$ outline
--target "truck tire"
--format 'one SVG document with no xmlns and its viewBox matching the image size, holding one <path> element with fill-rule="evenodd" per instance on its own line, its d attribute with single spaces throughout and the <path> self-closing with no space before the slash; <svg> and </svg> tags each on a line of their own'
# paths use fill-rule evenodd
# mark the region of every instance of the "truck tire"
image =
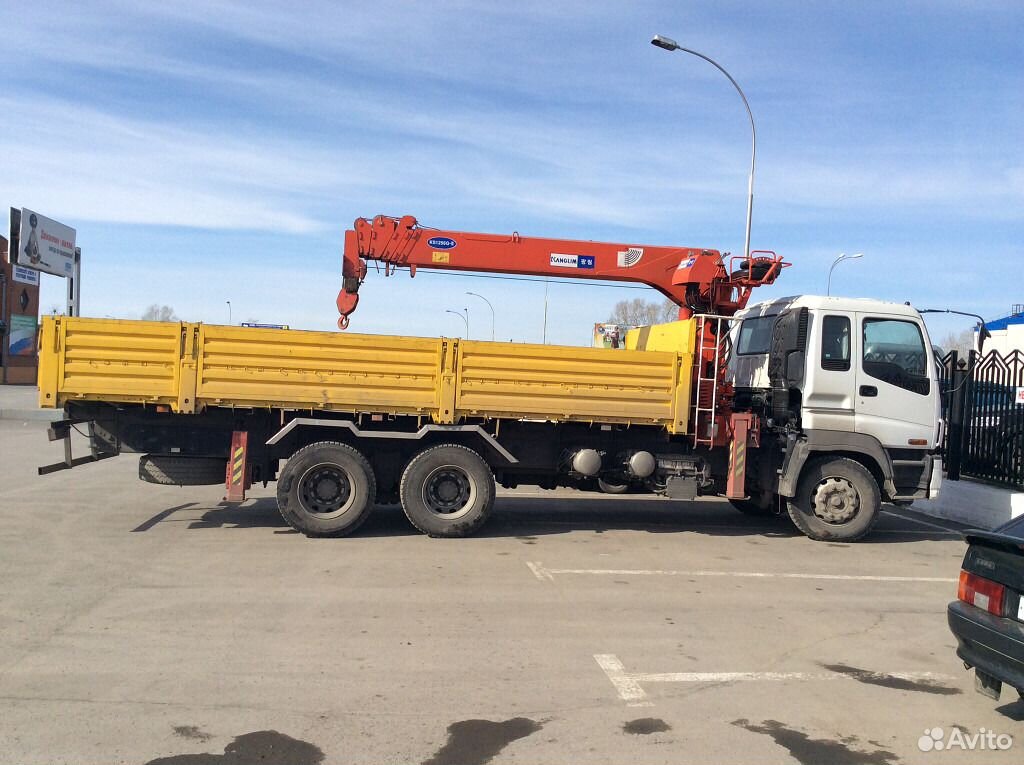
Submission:
<svg viewBox="0 0 1024 765">
<path fill-rule="evenodd" d="M 286 522 L 295 529 L 311 537 L 342 536 L 353 533 L 371 513 L 376 492 L 375 475 L 368 461 L 359 451 L 345 444 L 325 441 L 314 443 L 300 449 L 289 458 L 278 479 L 277 496 L 279 511 Z"/>
<path fill-rule="evenodd" d="M 177 455 L 142 455 L 139 460 L 139 478 L 147 483 L 184 486 L 215 485 L 225 483 L 226 466 L 227 462 L 226 458 L 185 456 Z"/>
<path fill-rule="evenodd" d="M 809 538 L 819 541 L 855 541 L 869 532 L 879 516 L 881 505 L 880 490 L 874 477 L 860 462 L 844 457 L 827 457 L 808 462 L 799 481 L 795 496 L 788 501 L 788 514 L 795 525 Z"/>
<path fill-rule="evenodd" d="M 414 457 L 403 472 L 400 485 L 401 505 L 410 522 L 419 530 L 432 537 L 461 537 L 473 534 L 487 519 L 493 506 L 495 495 L 494 475 L 486 462 L 476 451 L 454 443 L 427 448 Z"/>
</svg>

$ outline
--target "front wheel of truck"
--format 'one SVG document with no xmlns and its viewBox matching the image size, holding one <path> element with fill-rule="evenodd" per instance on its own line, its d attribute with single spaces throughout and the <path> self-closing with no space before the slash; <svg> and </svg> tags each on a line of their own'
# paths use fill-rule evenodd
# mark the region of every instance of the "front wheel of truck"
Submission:
<svg viewBox="0 0 1024 765">
<path fill-rule="evenodd" d="M 828 457 L 808 462 L 799 481 L 795 496 L 788 501 L 788 514 L 795 525 L 809 538 L 820 541 L 855 541 L 869 532 L 877 519 L 881 508 L 880 490 L 874 477 L 860 462 L 844 457 Z"/>
<path fill-rule="evenodd" d="M 371 512 L 376 494 L 375 475 L 369 463 L 361 453 L 348 445 L 336 442 L 318 442 L 299 449 L 288 460 L 278 479 L 277 500 L 282 517 L 295 529 L 309 536 L 343 536 L 353 533 L 365 520 Z"/>
<path fill-rule="evenodd" d="M 495 481 L 490 467 L 478 453 L 464 446 L 453 444 L 445 444 L 425 449 L 411 460 L 402 475 L 400 486 L 401 505 L 410 522 L 419 530 L 432 537 L 463 537 L 472 534 L 487 520 L 495 499 Z"/>
</svg>

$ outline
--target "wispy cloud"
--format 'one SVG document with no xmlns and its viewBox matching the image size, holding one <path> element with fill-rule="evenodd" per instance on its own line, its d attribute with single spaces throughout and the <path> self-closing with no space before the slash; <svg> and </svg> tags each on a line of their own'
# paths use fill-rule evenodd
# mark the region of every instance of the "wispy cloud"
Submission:
<svg viewBox="0 0 1024 765">
<path fill-rule="evenodd" d="M 737 249 L 742 240 L 749 134 L 741 104 L 720 73 L 695 58 L 653 50 L 646 42 L 651 33 L 685 30 L 689 43 L 723 61 L 745 87 L 759 125 L 759 161 L 755 197 L 755 242 L 813 257 L 812 238 L 823 252 L 869 234 L 902 276 L 925 254 L 955 261 L 966 240 L 1008 267 L 1010 232 L 1024 219 L 1024 170 L 1015 129 L 1024 119 L 1020 42 L 1008 31 L 1021 13 L 1016 3 L 815 4 L 781 1 L 767 6 L 723 0 L 714 3 L 456 2 L 302 3 L 298 8 L 270 2 L 68 3 L 50 1 L 7 19 L 6 35 L 21 44 L 0 50 L 6 81 L 0 106 L 7 119 L 0 148 L 13 172 L 6 177 L 9 200 L 79 222 L 183 227 L 182 244 L 198 230 L 292 234 L 310 247 L 339 246 L 341 228 L 357 215 L 411 213 L 436 226 Z M 248 253 L 270 262 L 272 248 L 249 244 Z"/>
</svg>

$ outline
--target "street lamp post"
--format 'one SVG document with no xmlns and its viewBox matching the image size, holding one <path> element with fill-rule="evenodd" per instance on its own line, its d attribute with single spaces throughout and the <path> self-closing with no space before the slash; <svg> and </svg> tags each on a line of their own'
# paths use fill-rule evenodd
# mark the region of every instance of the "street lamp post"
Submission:
<svg viewBox="0 0 1024 765">
<path fill-rule="evenodd" d="M 228 308 L 229 314 L 229 326 L 233 324 L 232 319 L 232 310 L 231 301 L 230 300 L 226 301 L 225 301 Z"/>
<path fill-rule="evenodd" d="M 750 122 L 752 143 L 750 169 L 748 179 L 748 192 L 744 254 L 749 263 L 750 249 L 750 240 L 754 178 L 756 151 L 756 132 L 753 116 L 746 97 L 739 85 L 729 73 L 719 64 L 708 56 L 698 52 L 681 46 L 672 39 L 657 35 L 650 41 L 655 46 L 671 52 L 677 50 L 694 55 L 710 63 L 726 76 L 739 94 L 746 109 Z"/>
<path fill-rule="evenodd" d="M 470 339 L 469 334 L 469 327 L 468 308 L 464 308 L 462 312 L 449 309 L 446 309 L 446 313 L 454 314 L 458 316 L 465 322 L 466 330 L 466 340 Z"/>
<path fill-rule="evenodd" d="M 489 307 L 491 314 L 491 341 L 495 341 L 495 314 L 493 306 L 487 298 L 477 293 L 468 290 L 465 294 L 477 297 L 484 301 Z"/>
<path fill-rule="evenodd" d="M 844 253 L 839 255 L 832 264 L 829 270 L 827 285 L 827 295 L 830 295 L 832 273 L 837 264 L 845 260 L 859 259 L 863 257 L 863 253 L 858 253 L 848 256 Z"/>
</svg>

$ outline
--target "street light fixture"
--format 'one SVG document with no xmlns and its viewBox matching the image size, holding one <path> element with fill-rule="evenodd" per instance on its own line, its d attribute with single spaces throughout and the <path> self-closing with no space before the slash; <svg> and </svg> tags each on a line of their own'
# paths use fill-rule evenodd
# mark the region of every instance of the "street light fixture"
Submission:
<svg viewBox="0 0 1024 765">
<path fill-rule="evenodd" d="M 477 297 L 484 301 L 489 307 L 491 314 L 491 341 L 495 341 L 495 314 L 493 306 L 488 299 L 482 295 L 468 290 L 465 294 Z"/>
<path fill-rule="evenodd" d="M 229 300 L 225 301 L 228 308 L 229 314 L 229 326 L 233 325 L 232 318 L 232 309 L 231 302 L 232 301 Z"/>
<path fill-rule="evenodd" d="M 746 97 L 739 85 L 729 73 L 719 64 L 708 56 L 698 52 L 681 46 L 673 40 L 657 34 L 651 41 L 653 45 L 670 52 L 678 50 L 684 52 L 689 53 L 710 63 L 726 76 L 739 94 L 746 109 L 750 122 L 752 142 L 750 170 L 748 180 L 748 194 L 744 254 L 749 263 L 754 173 L 755 169 L 756 147 L 756 132 L 753 116 Z"/>
<path fill-rule="evenodd" d="M 470 339 L 469 334 L 469 327 L 468 308 L 464 308 L 462 312 L 449 309 L 446 309 L 446 313 L 454 314 L 458 316 L 465 322 L 466 330 L 466 340 Z"/>
<path fill-rule="evenodd" d="M 852 255 L 840 254 L 833 262 L 829 270 L 827 286 L 827 295 L 830 295 L 832 273 L 837 264 L 845 260 L 859 259 L 863 257 L 863 253 L 857 253 Z"/>
</svg>

